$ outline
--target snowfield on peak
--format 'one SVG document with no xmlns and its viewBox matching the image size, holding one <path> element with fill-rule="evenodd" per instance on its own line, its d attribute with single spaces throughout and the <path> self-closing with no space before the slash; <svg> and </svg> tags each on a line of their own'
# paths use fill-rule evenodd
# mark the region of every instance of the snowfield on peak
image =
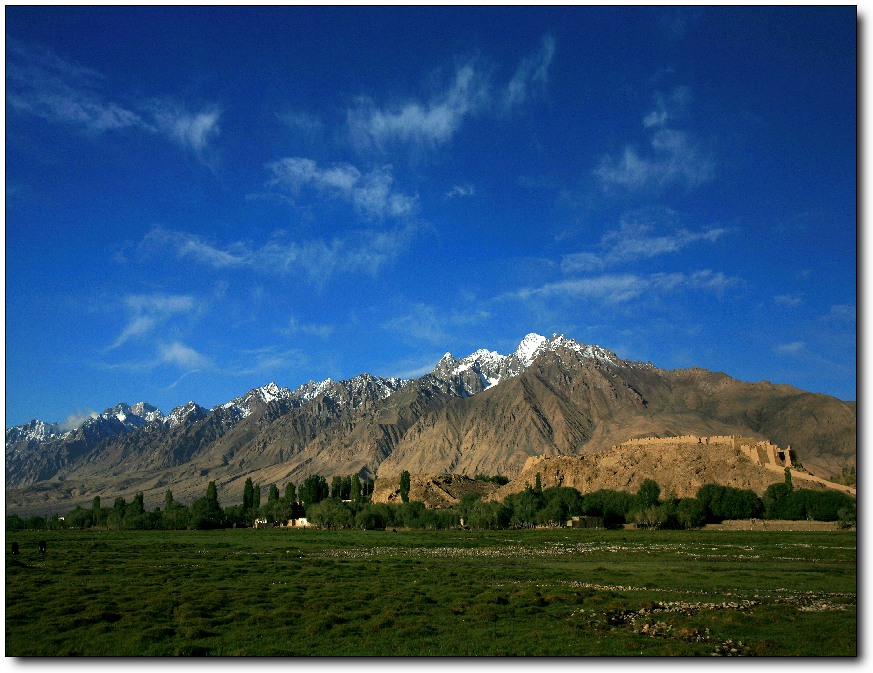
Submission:
<svg viewBox="0 0 873 673">
<path fill-rule="evenodd" d="M 167 416 L 162 420 L 169 425 L 169 427 L 173 428 L 186 423 L 194 419 L 198 420 L 205 417 L 210 412 L 192 401 L 187 404 L 176 408 Z"/>
<path fill-rule="evenodd" d="M 530 333 L 521 341 L 514 354 L 525 368 L 532 364 L 541 348 L 548 343 L 546 337 L 534 333 Z"/>
<path fill-rule="evenodd" d="M 507 379 L 515 377 L 527 370 L 541 354 L 550 351 L 558 354 L 562 359 L 561 350 L 565 349 L 576 353 L 579 357 L 612 366 L 653 366 L 649 364 L 627 362 L 621 359 L 613 352 L 596 346 L 582 344 L 563 335 L 554 334 L 550 339 L 532 332 L 524 337 L 512 354 L 504 355 L 485 349 L 480 349 L 457 361 L 449 352 L 443 356 L 431 373 L 433 377 L 446 383 L 459 395 L 466 397 L 488 389 Z"/>
<path fill-rule="evenodd" d="M 240 420 L 249 416 L 252 412 L 257 401 L 267 404 L 277 400 L 287 399 L 291 399 L 295 396 L 289 389 L 280 387 L 275 382 L 271 382 L 266 385 L 251 390 L 244 395 L 236 398 L 213 409 L 219 408 L 230 411 L 236 414 Z"/>
<path fill-rule="evenodd" d="M 311 380 L 308 382 L 299 386 L 294 392 L 294 396 L 304 402 L 308 402 L 323 393 L 333 385 L 333 381 L 330 377 L 320 382 L 315 382 Z"/>
</svg>

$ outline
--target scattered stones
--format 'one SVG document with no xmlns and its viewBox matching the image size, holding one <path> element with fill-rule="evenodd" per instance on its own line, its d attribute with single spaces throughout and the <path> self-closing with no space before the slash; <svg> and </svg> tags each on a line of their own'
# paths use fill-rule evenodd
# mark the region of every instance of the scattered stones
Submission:
<svg viewBox="0 0 873 673">
<path fill-rule="evenodd" d="M 733 642 L 735 641 L 729 639 L 717 645 L 711 655 L 712 656 L 728 656 L 732 657 L 737 656 L 756 656 L 756 653 L 741 641 Z"/>
</svg>

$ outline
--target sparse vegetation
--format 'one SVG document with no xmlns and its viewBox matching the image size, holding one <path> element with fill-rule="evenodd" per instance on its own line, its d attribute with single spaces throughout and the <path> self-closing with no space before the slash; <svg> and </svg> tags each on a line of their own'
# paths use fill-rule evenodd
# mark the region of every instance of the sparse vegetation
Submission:
<svg viewBox="0 0 873 673">
<path fill-rule="evenodd" d="M 856 486 L 856 466 L 843 467 L 841 474 L 833 480 L 836 482 L 850 486 Z"/>
<path fill-rule="evenodd" d="M 510 482 L 510 478 L 502 475 L 492 475 L 476 474 L 474 478 L 478 481 L 493 483 L 500 485 L 504 485 Z"/>
</svg>

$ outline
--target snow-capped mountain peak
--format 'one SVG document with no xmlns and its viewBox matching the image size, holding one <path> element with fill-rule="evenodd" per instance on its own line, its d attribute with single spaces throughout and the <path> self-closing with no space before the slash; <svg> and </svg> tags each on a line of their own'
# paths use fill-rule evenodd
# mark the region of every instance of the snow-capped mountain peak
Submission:
<svg viewBox="0 0 873 673">
<path fill-rule="evenodd" d="M 84 426 L 94 425 L 101 421 L 116 421 L 122 424 L 126 429 L 131 430 L 156 420 L 162 419 L 163 415 L 157 408 L 145 402 L 139 402 L 131 405 L 120 403 L 106 410 L 102 414 L 94 416 L 83 423 Z"/>
<path fill-rule="evenodd" d="M 294 395 L 289 389 L 280 387 L 275 382 L 271 382 L 263 386 L 248 391 L 245 395 L 235 398 L 230 401 L 219 406 L 219 408 L 229 411 L 236 416 L 238 420 L 249 416 L 253 412 L 255 407 L 258 403 L 263 404 L 268 404 L 277 400 L 285 400 L 292 399 Z"/>
<path fill-rule="evenodd" d="M 24 424 L 7 429 L 5 435 L 5 441 L 7 445 L 25 441 L 45 441 L 54 437 L 62 435 L 64 431 L 59 423 L 48 423 L 35 419 Z"/>
<path fill-rule="evenodd" d="M 74 424 L 69 420 L 63 423 L 46 423 L 40 420 L 34 420 L 22 425 L 11 428 L 6 431 L 6 445 L 32 441 L 41 442 L 66 438 L 80 433 L 86 437 L 97 439 L 116 434 L 130 432 L 151 422 L 163 419 L 163 414 L 155 407 L 143 401 L 132 405 L 120 403 L 105 410 L 100 414 L 90 412 L 83 420 Z"/>
<path fill-rule="evenodd" d="M 525 368 L 531 365 L 542 348 L 549 343 L 548 339 L 541 335 L 534 333 L 530 333 L 523 338 L 513 355 L 522 363 Z"/>
<path fill-rule="evenodd" d="M 209 411 L 192 401 L 187 404 L 176 408 L 167 416 L 163 420 L 172 428 L 198 420 L 207 416 Z"/>
<path fill-rule="evenodd" d="M 318 382 L 311 380 L 295 389 L 293 393 L 294 397 L 304 403 L 309 401 L 328 390 L 334 383 L 331 378 L 326 378 L 325 380 Z"/>
<path fill-rule="evenodd" d="M 464 397 L 476 394 L 492 387 L 529 369 L 543 353 L 553 352 L 567 365 L 567 350 L 573 354 L 569 358 L 595 361 L 595 366 L 610 365 L 633 365 L 622 360 L 614 352 L 595 346 L 582 344 L 563 335 L 555 334 L 550 338 L 532 332 L 525 336 L 514 351 L 507 356 L 485 349 L 480 349 L 457 361 L 449 352 L 443 356 L 431 374 L 436 379 L 443 382 L 447 390 Z"/>
<path fill-rule="evenodd" d="M 147 424 L 156 420 L 160 420 L 164 417 L 161 411 L 152 405 L 145 402 L 139 402 L 131 405 L 130 410 L 132 414 L 144 419 Z"/>
<path fill-rule="evenodd" d="M 207 410 L 193 402 L 176 408 L 166 417 L 155 407 L 142 401 L 132 405 L 120 403 L 99 414 L 92 412 L 81 422 L 52 423 L 36 420 L 6 430 L 6 445 L 63 439 L 69 436 L 82 435 L 90 439 L 100 439 L 114 434 L 130 432 L 151 423 L 159 422 L 170 428 L 195 422 L 216 411 L 224 412 L 222 424 L 231 426 L 251 415 L 256 408 L 282 400 L 292 407 L 304 405 L 320 397 L 335 405 L 348 405 L 355 409 L 373 399 L 384 399 L 408 384 L 408 380 L 362 374 L 350 379 L 336 382 L 329 378 L 319 382 L 310 380 L 292 391 L 272 381 L 228 402 Z M 536 333 L 528 333 L 508 356 L 482 347 L 460 360 L 446 351 L 427 379 L 431 385 L 436 384 L 450 394 L 465 397 L 477 394 L 530 369 L 547 352 L 565 367 L 592 366 L 600 369 L 618 367 L 654 368 L 651 363 L 624 361 L 611 351 L 598 346 L 582 344 L 561 334 L 554 334 L 549 338 Z"/>
</svg>

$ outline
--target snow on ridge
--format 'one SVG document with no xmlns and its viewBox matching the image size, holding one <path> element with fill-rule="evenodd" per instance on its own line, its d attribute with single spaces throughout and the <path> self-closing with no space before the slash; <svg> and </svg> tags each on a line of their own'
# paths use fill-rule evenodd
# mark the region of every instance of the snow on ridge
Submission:
<svg viewBox="0 0 873 673">
<path fill-rule="evenodd" d="M 609 365 L 651 369 L 656 367 L 651 363 L 625 361 L 609 350 L 593 345 L 582 344 L 561 334 L 554 334 L 549 338 L 530 332 L 521 341 L 515 351 L 508 355 L 482 348 L 459 360 L 446 351 L 431 374 L 444 381 L 458 394 L 468 396 L 491 388 L 508 379 L 523 373 L 544 352 L 550 351 L 565 359 L 564 351 L 572 351 L 580 357 Z M 48 423 L 36 420 L 6 430 L 6 445 L 34 440 L 41 441 L 66 437 L 85 425 L 99 432 L 123 432 L 157 421 L 174 426 L 183 422 L 193 413 L 204 416 L 210 412 L 192 401 L 165 416 L 156 408 L 144 402 L 129 405 L 121 403 L 89 418 L 72 430 L 66 423 Z M 330 378 L 317 382 L 311 380 L 292 391 L 272 381 L 213 409 L 227 409 L 237 421 L 251 414 L 254 397 L 267 404 L 285 398 L 295 405 L 304 404 L 323 394 L 334 400 L 342 399 L 348 394 L 359 403 L 367 387 L 383 400 L 415 379 L 383 378 L 365 373 L 337 383 Z M 122 425 L 114 431 L 101 424 L 108 423 Z"/>
<path fill-rule="evenodd" d="M 299 386 L 293 391 L 292 395 L 305 403 L 313 399 L 330 388 L 334 383 L 330 377 L 324 380 L 319 382 L 311 380 Z"/>
<path fill-rule="evenodd" d="M 284 397 L 283 393 L 285 389 L 280 388 L 275 382 L 271 382 L 265 386 L 261 387 L 256 390 L 262 400 L 268 403 Z"/>
<path fill-rule="evenodd" d="M 84 418 L 73 425 L 71 421 L 47 423 L 37 419 L 6 430 L 6 445 L 24 441 L 34 441 L 41 442 L 59 439 L 65 439 L 81 429 L 102 434 L 131 431 L 154 421 L 164 419 L 163 415 L 156 407 L 144 402 L 139 402 L 133 405 L 119 403 L 105 410 L 101 413 L 91 412 Z"/>
<path fill-rule="evenodd" d="M 185 405 L 177 407 L 167 416 L 163 420 L 172 428 L 182 424 L 193 414 L 204 416 L 209 413 L 205 408 L 201 407 L 192 400 Z"/>
<path fill-rule="evenodd" d="M 614 352 L 595 345 L 591 345 L 583 344 L 572 339 L 568 339 L 562 334 L 560 335 L 556 334 L 548 341 L 550 348 L 563 347 L 574 351 L 584 357 L 597 360 L 602 360 L 614 364 L 619 364 L 623 362 Z"/>
<path fill-rule="evenodd" d="M 62 436 L 63 432 L 60 423 L 48 423 L 35 419 L 27 423 L 12 427 L 6 430 L 6 445 L 13 444 L 22 441 L 45 441 L 52 438 Z"/>
<path fill-rule="evenodd" d="M 494 351 L 490 351 L 486 349 L 480 349 L 464 358 L 459 361 L 454 361 L 455 367 L 450 371 L 453 376 L 461 373 L 470 369 L 476 369 L 485 366 L 491 369 L 498 368 L 502 365 L 507 356 L 504 356 Z"/>
<path fill-rule="evenodd" d="M 549 341 L 544 336 L 534 333 L 527 334 L 517 348 L 514 354 L 525 368 L 531 365 L 540 350 Z"/>
<path fill-rule="evenodd" d="M 566 356 L 565 351 L 571 351 L 577 357 L 594 361 L 596 366 L 633 366 L 653 367 L 650 363 L 636 363 L 624 361 L 611 351 L 598 346 L 582 344 L 561 334 L 554 334 L 549 338 L 536 333 L 529 333 L 522 340 L 514 352 L 504 355 L 485 349 L 480 349 L 459 360 L 446 353 L 432 372 L 436 377 L 452 384 L 461 396 L 468 396 L 497 385 L 501 382 L 519 375 L 531 367 L 540 355 L 546 352 L 553 352 L 564 361 Z M 471 375 L 478 378 L 478 384 L 472 383 L 470 379 Z"/>
</svg>

